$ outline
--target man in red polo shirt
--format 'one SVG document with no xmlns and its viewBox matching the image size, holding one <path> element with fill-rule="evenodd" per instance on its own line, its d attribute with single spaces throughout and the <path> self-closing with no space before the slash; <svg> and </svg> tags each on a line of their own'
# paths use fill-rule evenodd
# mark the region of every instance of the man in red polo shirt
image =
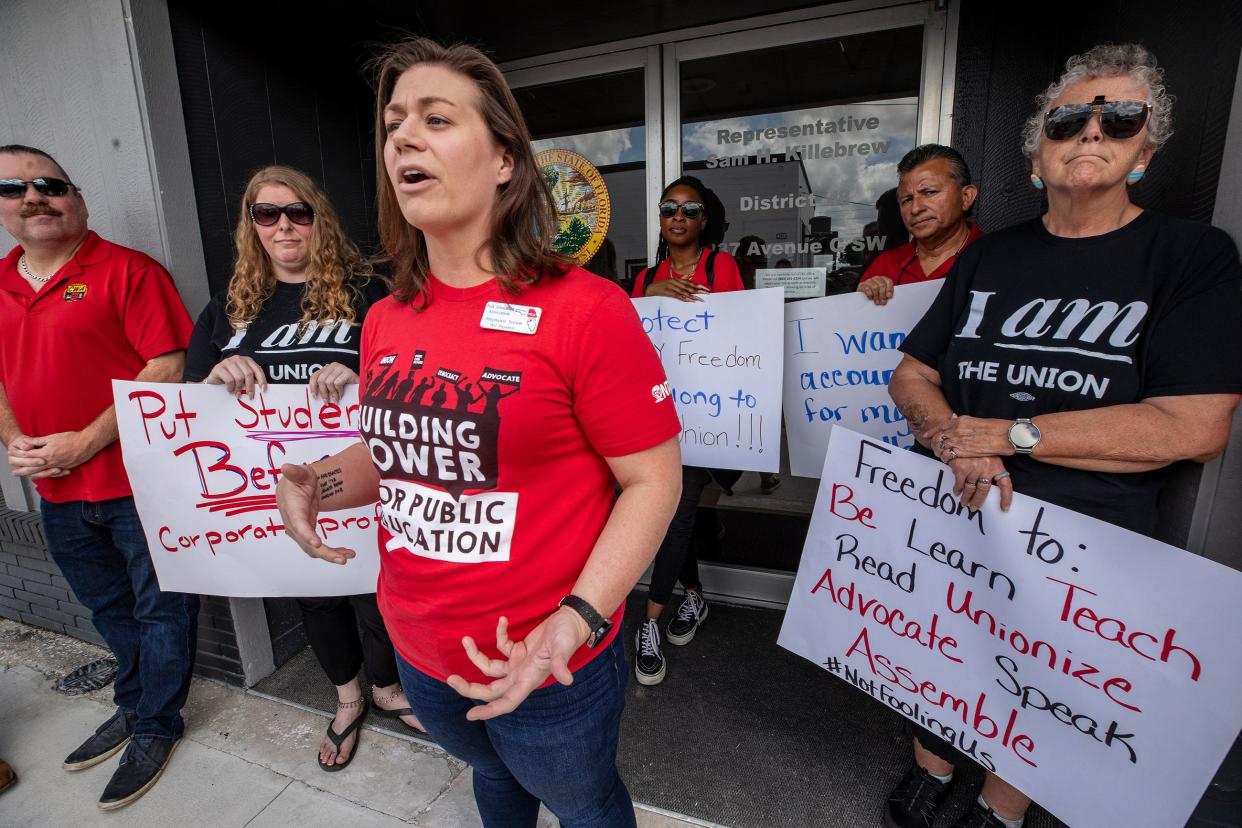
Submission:
<svg viewBox="0 0 1242 828">
<path fill-rule="evenodd" d="M 145 254 L 110 243 L 88 230 L 86 201 L 58 163 L 40 149 L 0 145 L 0 223 L 20 243 L 0 263 L 0 435 L 15 473 L 33 479 L 40 495 L 44 531 L 50 553 L 119 662 L 114 688 L 115 714 L 63 761 L 67 771 L 96 766 L 125 747 L 125 751 L 98 804 L 104 810 L 120 807 L 142 796 L 157 780 L 184 730 L 180 712 L 188 694 L 196 637 L 198 596 L 160 591 L 123 465 L 111 389 L 111 380 L 179 381 L 192 324 L 166 270 Z"/>
<path fill-rule="evenodd" d="M 898 202 L 903 221 L 913 238 L 910 242 L 880 254 L 864 272 L 857 289 L 878 305 L 887 304 L 896 286 L 944 278 L 963 248 L 984 233 L 966 215 L 976 199 L 978 189 L 972 184 L 968 166 L 959 152 L 951 147 L 937 144 L 925 144 L 910 150 L 899 162 Z"/>
</svg>

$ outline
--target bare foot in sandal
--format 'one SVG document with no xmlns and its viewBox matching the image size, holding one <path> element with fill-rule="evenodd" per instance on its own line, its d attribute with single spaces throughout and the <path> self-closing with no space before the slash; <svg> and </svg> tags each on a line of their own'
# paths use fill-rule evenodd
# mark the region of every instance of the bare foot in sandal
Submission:
<svg viewBox="0 0 1242 828">
<path fill-rule="evenodd" d="M 376 709 L 391 714 L 395 714 L 405 726 L 422 734 L 427 733 L 410 707 L 409 702 L 399 682 L 385 687 L 373 687 L 372 694 L 372 699 Z"/>
<path fill-rule="evenodd" d="M 336 714 L 330 726 L 331 730 L 341 737 L 339 747 L 329 735 L 325 736 L 319 748 L 319 760 L 321 767 L 344 766 L 350 762 L 358 739 L 358 728 L 350 727 L 366 713 L 366 700 L 360 696 L 351 701 L 338 702 Z"/>
</svg>

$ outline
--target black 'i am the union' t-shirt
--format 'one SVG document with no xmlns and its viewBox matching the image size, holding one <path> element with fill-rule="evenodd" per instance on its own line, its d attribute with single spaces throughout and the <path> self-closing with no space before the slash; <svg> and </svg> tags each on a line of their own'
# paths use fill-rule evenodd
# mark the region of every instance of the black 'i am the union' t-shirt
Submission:
<svg viewBox="0 0 1242 828">
<path fill-rule="evenodd" d="M 276 282 L 275 291 L 246 329 L 234 331 L 225 311 L 226 296 L 223 292 L 214 296 L 197 320 L 188 349 L 184 377 L 187 382 L 201 382 L 221 360 L 234 355 L 247 355 L 259 363 L 270 383 L 306 383 L 313 372 L 335 361 L 358 373 L 362 322 L 371 307 L 387 295 L 387 288 L 382 279 L 373 277 L 366 281 L 356 280 L 349 284 L 355 315 L 355 323 L 309 324 L 298 330 L 306 284 Z"/>
<path fill-rule="evenodd" d="M 902 345 L 903 352 L 938 370 L 946 399 L 955 413 L 984 418 L 1011 419 L 1134 403 L 1153 397 L 1242 392 L 1242 271 L 1236 246 L 1224 232 L 1210 226 L 1145 212 L 1118 230 L 1095 237 L 1065 238 L 1051 235 L 1040 218 L 981 237 L 963 251 L 933 304 Z M 1084 471 L 1042 463 L 1030 456 L 1016 455 L 1003 458 L 1016 490 L 1148 535 L 1154 530 L 1157 497 L 1165 472 L 1112 473 Z M 1138 437 L 1116 434 L 1119 444 Z"/>
</svg>

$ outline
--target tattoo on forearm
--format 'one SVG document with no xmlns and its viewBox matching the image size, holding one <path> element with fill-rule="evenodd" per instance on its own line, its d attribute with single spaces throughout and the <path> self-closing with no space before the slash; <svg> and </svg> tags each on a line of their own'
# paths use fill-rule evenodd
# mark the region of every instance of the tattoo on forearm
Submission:
<svg viewBox="0 0 1242 828">
<path fill-rule="evenodd" d="M 916 403 L 912 403 L 905 406 L 898 405 L 899 410 L 910 424 L 912 431 L 918 432 L 923 429 L 930 414 L 923 405 Z"/>
<path fill-rule="evenodd" d="M 321 501 L 326 500 L 343 492 L 344 488 L 344 484 L 341 478 L 342 472 L 342 468 L 338 467 L 329 471 L 321 472 L 318 476 Z"/>
</svg>

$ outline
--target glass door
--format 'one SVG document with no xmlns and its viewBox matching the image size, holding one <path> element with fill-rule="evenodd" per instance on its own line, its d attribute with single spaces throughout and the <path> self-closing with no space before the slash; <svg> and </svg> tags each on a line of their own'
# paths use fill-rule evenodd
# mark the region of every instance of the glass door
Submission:
<svg viewBox="0 0 1242 828">
<path fill-rule="evenodd" d="M 944 45 L 930 34 L 928 4 L 917 4 L 673 43 L 664 47 L 665 179 L 695 175 L 722 200 L 726 211 L 725 249 L 736 257 L 747 288 L 770 286 L 797 274 L 803 297 L 853 291 L 863 270 L 878 253 L 909 240 L 896 204 L 897 163 L 909 149 L 939 134 L 940 73 L 928 71 L 928 40 Z M 778 601 L 798 563 L 819 481 L 790 476 L 785 455 L 777 480 L 747 472 L 729 494 L 716 493 L 715 516 L 702 509 L 698 551 L 704 563 L 715 562 L 716 591 Z"/>
<path fill-rule="evenodd" d="M 568 245 L 595 235 L 585 267 L 625 285 L 652 259 L 659 239 L 655 205 L 664 184 L 684 174 L 695 175 L 718 194 L 727 209 L 726 249 L 736 257 L 748 287 L 781 280 L 783 270 L 795 269 L 815 275 L 824 295 L 850 290 L 874 255 L 907 239 L 896 205 L 897 161 L 919 142 L 949 139 L 955 43 L 954 7 L 946 11 L 925 0 L 847 0 L 839 3 L 649 35 L 634 40 L 517 61 L 505 73 L 531 128 L 535 149 L 580 155 L 592 168 L 583 173 L 567 155 L 544 156 L 556 162 L 547 173 L 562 212 L 562 233 Z M 776 482 L 748 472 L 729 495 L 709 490 L 697 539 L 707 591 L 761 604 L 786 603 L 819 481 L 790 477 L 785 456 Z M 596 190 L 607 191 L 608 232 L 596 234 L 601 207 Z"/>
</svg>

